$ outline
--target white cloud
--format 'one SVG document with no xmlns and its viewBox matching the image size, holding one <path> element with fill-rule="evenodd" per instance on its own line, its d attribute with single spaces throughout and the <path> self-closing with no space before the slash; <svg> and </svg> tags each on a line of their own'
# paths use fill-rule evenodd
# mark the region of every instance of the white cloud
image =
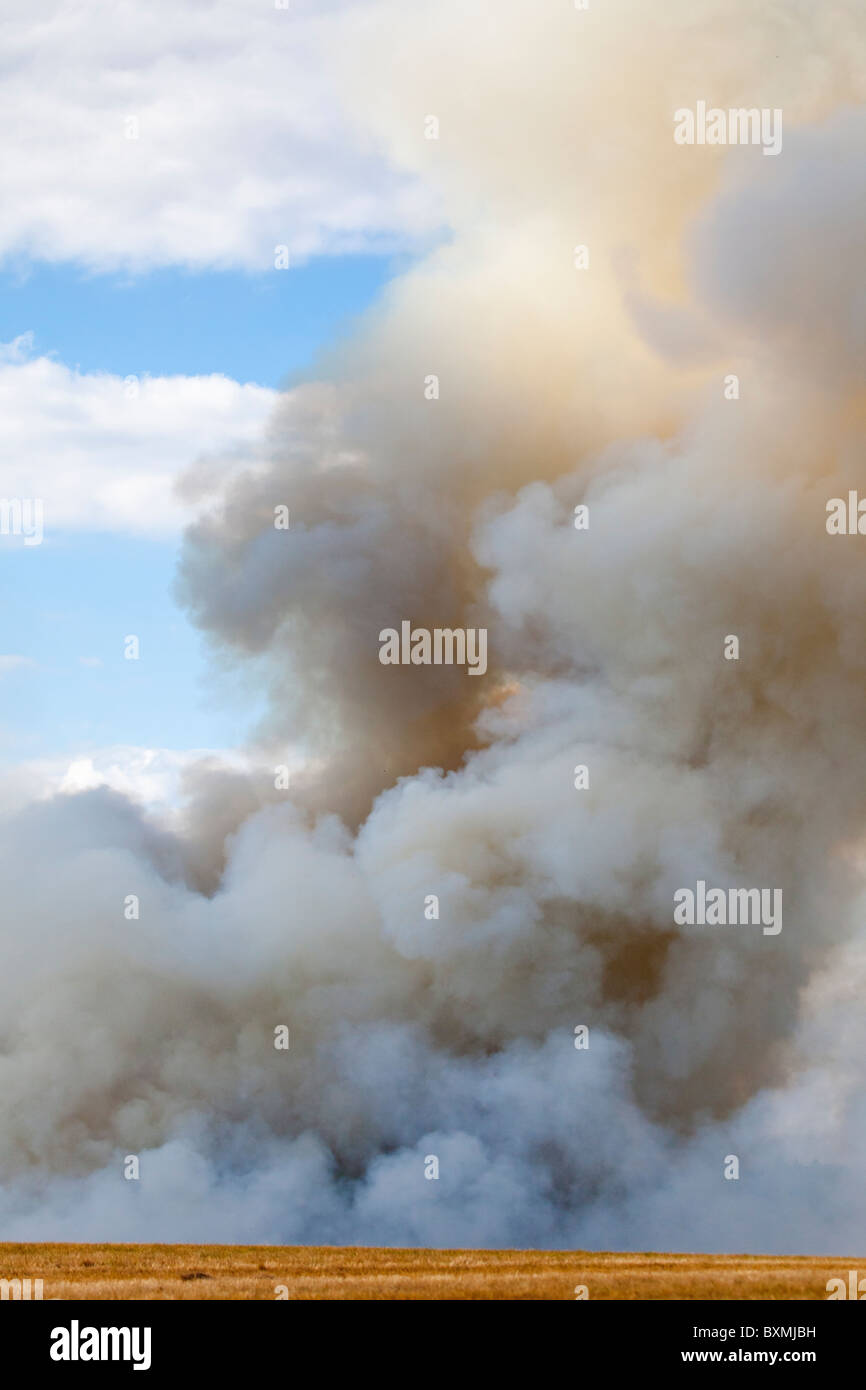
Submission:
<svg viewBox="0 0 866 1390">
<path fill-rule="evenodd" d="M 71 756 L 32 759 L 1 770 L 0 775 L 0 808 L 59 795 L 70 795 L 103 787 L 122 794 L 154 811 L 173 813 L 182 799 L 184 778 L 189 770 L 203 764 L 224 770 L 241 773 L 249 772 L 252 766 L 246 755 L 232 750 L 194 749 L 184 750 L 128 745 L 114 745 L 80 752 Z"/>
<path fill-rule="evenodd" d="M 203 760 L 214 761 L 233 770 L 246 770 L 247 764 L 244 756 L 225 750 L 217 752 L 208 749 L 178 750 L 119 745 L 75 756 L 71 760 L 48 762 L 41 765 L 46 794 L 72 794 L 104 786 L 153 808 L 173 807 L 180 795 L 181 784 L 185 771 Z"/>
<path fill-rule="evenodd" d="M 155 817 L 164 828 L 189 833 L 189 807 L 208 783 L 219 786 L 223 809 L 230 807 L 233 790 L 242 785 L 254 798 L 249 808 L 286 800 L 283 793 L 274 791 L 276 764 L 285 765 L 291 778 L 312 767 L 299 745 L 285 745 L 278 750 L 200 747 L 185 749 L 126 744 L 87 747 L 66 755 L 37 757 L 11 764 L 0 764 L 0 815 L 28 804 L 103 788 L 126 797 Z M 224 831 L 235 828 L 230 812 Z"/>
<path fill-rule="evenodd" d="M 124 378 L 105 373 L 81 373 L 49 357 L 29 357 L 27 336 L 0 350 L 0 414 L 4 423 L 0 452 L 0 497 L 43 499 L 45 536 L 60 528 L 115 529 L 146 534 L 169 534 L 187 518 L 187 508 L 173 490 L 176 477 L 198 459 L 205 459 L 199 471 L 216 477 L 222 465 L 256 454 L 277 393 L 254 384 L 241 384 L 222 375 Z"/>
<path fill-rule="evenodd" d="M 74 259 L 100 269 L 168 265 L 273 267 L 275 245 L 288 245 L 294 256 L 359 249 L 372 244 L 400 245 L 434 225 L 430 195 L 415 178 L 395 171 L 343 113 L 338 82 L 327 76 L 331 58 L 347 46 L 342 4 L 292 0 L 288 9 L 278 9 L 272 0 L 212 0 L 209 4 L 155 0 L 145 5 L 117 0 L 108 11 L 96 0 L 70 6 L 59 0 L 8 0 L 3 15 L 4 78 L 0 96 L 4 183 L 0 222 L 0 254 L 22 254 L 52 261 Z"/>
<path fill-rule="evenodd" d="M 32 659 L 22 655 L 16 654 L 0 654 L 0 677 L 10 671 L 24 667 L 32 666 L 35 664 Z"/>
</svg>

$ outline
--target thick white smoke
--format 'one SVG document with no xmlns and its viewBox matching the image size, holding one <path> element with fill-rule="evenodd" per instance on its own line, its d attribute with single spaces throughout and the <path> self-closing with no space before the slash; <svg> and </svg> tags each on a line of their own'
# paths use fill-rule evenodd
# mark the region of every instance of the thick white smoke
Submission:
<svg viewBox="0 0 866 1390">
<path fill-rule="evenodd" d="M 343 83 L 397 161 L 425 172 L 450 210 L 454 238 L 399 280 L 359 334 L 322 365 L 322 380 L 287 393 L 260 461 L 202 497 L 202 518 L 185 539 L 179 593 L 221 654 L 252 664 L 271 694 L 260 779 L 209 772 L 195 780 L 183 832 L 158 827 L 123 797 L 98 790 L 4 811 L 5 924 L 0 941 L 0 1235 L 6 1237 L 608 1247 L 848 1253 L 864 1227 L 864 1027 L 856 1003 L 866 979 L 861 846 L 866 825 L 866 571 L 858 537 L 827 536 L 825 502 L 864 483 L 865 26 L 857 4 L 615 0 L 581 12 L 558 0 L 426 6 L 402 0 L 347 13 Z M 406 618 L 421 627 L 487 626 L 489 670 L 380 665 L 378 633 Z M 783 151 L 674 144 L 673 111 L 697 103 L 783 110 Z M 673 893 L 696 883 L 783 889 L 784 928 L 674 926 Z M 285 794 L 266 770 L 288 742 L 304 745 L 308 765 Z M 123 1155 L 140 1154 L 141 1181 L 122 1180 Z M 122 920 L 127 894 L 141 898 L 141 921 Z M 278 503 L 292 509 L 289 532 L 272 527 Z M 726 635 L 739 636 L 740 661 L 722 659 Z M 724 1181 L 725 1156 L 739 1156 L 740 1181 Z M 589 531 L 571 525 L 575 505 L 589 506 Z M 589 790 L 574 789 L 575 765 L 590 768 Z M 278 1024 L 290 1027 L 290 1050 L 273 1048 Z M 425 1156 L 438 1156 L 439 1181 L 425 1180 Z M 591 1030 L 588 1050 L 573 1047 L 579 1024 Z"/>
</svg>

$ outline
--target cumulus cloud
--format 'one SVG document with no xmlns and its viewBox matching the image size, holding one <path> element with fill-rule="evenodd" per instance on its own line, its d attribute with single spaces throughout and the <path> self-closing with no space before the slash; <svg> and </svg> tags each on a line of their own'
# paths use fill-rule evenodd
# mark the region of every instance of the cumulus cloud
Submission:
<svg viewBox="0 0 866 1390">
<path fill-rule="evenodd" d="M 114 6 L 110 18 L 94 0 L 72 7 L 50 0 L 36 12 L 23 0 L 4 8 L 5 77 L 0 109 L 4 148 L 5 196 L 0 221 L 0 255 L 77 261 L 98 270 L 162 266 L 272 268 L 275 245 L 287 245 L 293 256 L 404 246 L 428 235 L 439 224 L 435 205 L 418 181 L 391 167 L 373 140 L 348 121 L 337 79 L 329 75 L 329 56 L 348 39 L 341 24 L 345 5 L 296 0 L 284 8 L 254 0 L 220 0 L 207 4 L 177 5 L 165 0 L 142 6 L 127 0 Z"/>
<path fill-rule="evenodd" d="M 227 474 L 186 536 L 180 582 L 184 602 L 224 656 L 255 668 L 271 696 L 263 739 L 300 739 L 309 760 L 281 796 L 214 767 L 191 779 L 186 821 L 168 826 L 105 786 L 8 810 L 0 843 L 14 925 L 0 934 L 0 1228 L 10 1237 L 226 1239 L 845 1252 L 864 1213 L 862 1065 L 864 734 L 862 623 L 866 581 L 856 539 L 826 535 L 825 502 L 862 482 L 863 405 L 852 374 L 813 368 L 809 343 L 848 362 L 859 329 L 831 310 L 860 272 L 848 190 L 864 127 L 841 109 L 864 95 L 855 7 L 799 7 L 788 25 L 743 3 L 613 4 L 587 12 L 507 1 L 490 14 L 449 1 L 435 8 L 387 3 L 341 18 L 363 73 L 386 73 L 374 38 L 387 30 L 402 57 L 367 111 L 380 137 L 439 188 L 456 236 L 398 282 L 359 336 L 334 355 L 331 377 L 281 400 L 255 468 Z M 700 99 L 785 109 L 784 154 L 675 145 L 672 111 Z M 405 617 L 420 626 L 488 626 L 490 667 L 482 681 L 455 667 L 382 667 L 377 635 Z M 783 890 L 784 930 L 674 925 L 673 894 L 697 882 Z M 816 222 L 824 231 L 800 314 L 779 303 L 779 266 L 803 266 Z M 663 342 L 665 307 L 702 326 L 698 361 Z M 406 111 L 439 112 L 449 145 L 422 151 Z M 804 186 L 821 169 L 822 215 L 804 225 Z M 141 1182 L 122 1181 L 123 1154 L 141 1155 Z M 274 531 L 273 505 L 291 506 L 291 530 Z M 574 244 L 589 245 L 590 270 L 574 269 Z M 655 342 L 635 296 L 659 313 Z M 140 920 L 122 920 L 127 894 L 139 897 Z M 722 659 L 730 633 L 740 636 L 740 661 Z M 740 1158 L 740 1181 L 723 1180 L 728 1154 Z M 574 765 L 589 767 L 589 789 L 575 790 Z M 579 504 L 590 507 L 587 532 L 571 524 Z M 277 1026 L 290 1028 L 290 1049 L 274 1049 Z M 439 399 L 423 395 L 429 373 L 440 377 Z"/>
<path fill-rule="evenodd" d="M 82 373 L 48 356 L 34 355 L 29 334 L 0 347 L 0 406 L 5 424 L 0 459 L 3 497 L 42 499 L 46 535 L 53 529 L 78 528 L 165 536 L 177 532 L 190 513 L 175 484 L 197 459 L 212 483 L 227 469 L 253 463 L 276 393 L 254 384 L 241 384 L 225 376 L 121 377 L 101 372 Z"/>
</svg>

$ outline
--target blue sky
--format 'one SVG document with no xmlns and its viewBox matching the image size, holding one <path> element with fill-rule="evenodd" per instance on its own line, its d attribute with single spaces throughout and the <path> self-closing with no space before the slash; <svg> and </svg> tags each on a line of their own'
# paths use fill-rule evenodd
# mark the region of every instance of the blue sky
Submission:
<svg viewBox="0 0 866 1390">
<path fill-rule="evenodd" d="M 197 460 L 245 457 L 261 440 L 279 388 L 317 374 L 317 356 L 346 333 L 392 277 L 444 235 L 442 208 L 413 159 L 401 159 L 371 126 L 367 90 L 349 93 L 342 64 L 349 7 L 340 0 L 293 0 L 290 8 L 235 0 L 209 0 L 205 25 L 200 8 L 162 0 L 123 9 L 122 23 L 107 23 L 98 5 L 33 7 L 13 0 L 15 52 L 4 74 L 4 182 L 0 245 L 0 499 L 45 498 L 45 539 L 33 548 L 0 530 L 0 764 L 49 759 L 56 763 L 117 745 L 175 750 L 237 747 L 255 718 L 255 695 L 209 675 L 207 649 L 173 601 L 172 586 L 184 513 L 173 484 Z M 123 661 L 122 638 L 132 631 L 143 640 L 140 662 Z M 275 269 L 275 251 L 288 248 L 289 269 Z M 424 104 L 411 119 L 422 146 Z"/>
<path fill-rule="evenodd" d="M 206 658 L 204 643 L 172 600 L 171 591 L 176 559 L 176 543 L 124 536 L 78 532 L 46 538 L 41 546 L 4 555 L 4 649 L 14 648 L 27 662 L 5 673 L 0 684 L 0 720 L 3 760 L 65 756 L 104 745 L 125 744 L 162 748 L 227 747 L 242 741 L 256 702 L 233 700 L 229 683 L 221 685 L 222 701 L 214 705 L 213 681 L 202 682 Z M 138 635 L 142 654 L 138 661 L 124 659 L 123 642 L 128 634 Z"/>
<path fill-rule="evenodd" d="M 0 341 L 8 341 L 32 331 L 36 353 L 57 355 L 62 361 L 85 372 L 106 371 L 116 374 L 193 375 L 221 373 L 240 381 L 275 387 L 309 366 L 318 350 L 351 325 L 352 319 L 370 305 L 399 262 L 389 256 L 357 255 L 340 257 L 322 256 L 284 270 L 255 273 L 236 271 L 192 273 L 174 266 L 141 274 L 92 275 L 74 265 L 21 263 L 0 273 Z"/>
<path fill-rule="evenodd" d="M 178 539 L 49 527 L 39 548 L 7 543 L 0 548 L 3 602 L 0 651 L 26 659 L 0 676 L 0 760 L 5 763 L 34 758 L 70 757 L 90 749 L 119 744 L 175 749 L 232 747 L 242 742 L 257 713 L 256 697 L 225 679 L 215 684 L 208 650 L 172 597 Z M 274 388 L 309 369 L 317 353 L 373 302 L 395 269 L 389 256 L 318 257 L 299 267 L 257 275 L 241 271 L 197 274 L 173 267 L 141 275 L 89 275 L 72 265 L 21 265 L 0 275 L 0 340 L 8 342 L 32 331 L 34 355 L 52 355 L 80 372 L 163 376 L 220 374 Z M 140 636 L 143 654 L 138 662 L 123 659 L 123 638 L 130 632 Z"/>
</svg>

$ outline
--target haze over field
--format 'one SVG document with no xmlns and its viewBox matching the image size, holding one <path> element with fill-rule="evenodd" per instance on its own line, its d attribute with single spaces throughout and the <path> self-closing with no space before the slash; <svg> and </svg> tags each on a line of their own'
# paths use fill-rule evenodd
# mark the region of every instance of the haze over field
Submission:
<svg viewBox="0 0 866 1390">
<path fill-rule="evenodd" d="M 7 1240 L 144 1240 L 799 1252 L 848 1250 L 863 1227 L 866 937 L 861 845 L 866 824 L 866 540 L 826 534 L 826 502 L 864 483 L 866 29 L 857 3 L 608 0 L 582 13 L 559 1 L 395 3 L 335 7 L 321 44 L 364 140 L 429 187 L 452 235 L 394 283 L 352 340 L 334 346 L 319 379 L 286 392 L 250 465 L 192 468 L 181 489 L 201 515 L 183 538 L 178 593 L 222 661 L 238 662 L 269 698 L 249 775 L 205 765 L 190 771 L 184 813 L 162 826 L 131 800 L 103 788 L 24 803 L 14 778 L 4 796 L 0 1009 L 0 1235 Z M 783 890 L 785 928 L 674 926 L 673 893 L 697 882 Z M 489 670 L 381 665 L 378 633 L 406 619 L 421 627 L 487 627 Z M 699 102 L 784 112 L 782 151 L 675 144 L 673 112 Z M 303 751 L 288 793 L 273 789 L 273 767 Z M 126 1154 L 140 1155 L 141 1180 L 122 1180 Z M 722 659 L 726 635 L 739 635 L 740 661 Z M 290 530 L 273 529 L 276 504 L 291 508 Z M 128 894 L 141 899 L 140 921 L 123 920 Z M 290 1050 L 274 1050 L 275 1026 L 290 1027 Z M 575 765 L 589 767 L 590 789 L 574 790 Z M 726 1155 L 739 1157 L 739 1181 L 724 1181 Z M 589 505 L 589 530 L 571 524 L 579 503 Z M 575 1026 L 589 1026 L 589 1049 L 574 1049 Z M 438 1157 L 439 1180 L 424 1180 L 426 1156 Z"/>
</svg>

